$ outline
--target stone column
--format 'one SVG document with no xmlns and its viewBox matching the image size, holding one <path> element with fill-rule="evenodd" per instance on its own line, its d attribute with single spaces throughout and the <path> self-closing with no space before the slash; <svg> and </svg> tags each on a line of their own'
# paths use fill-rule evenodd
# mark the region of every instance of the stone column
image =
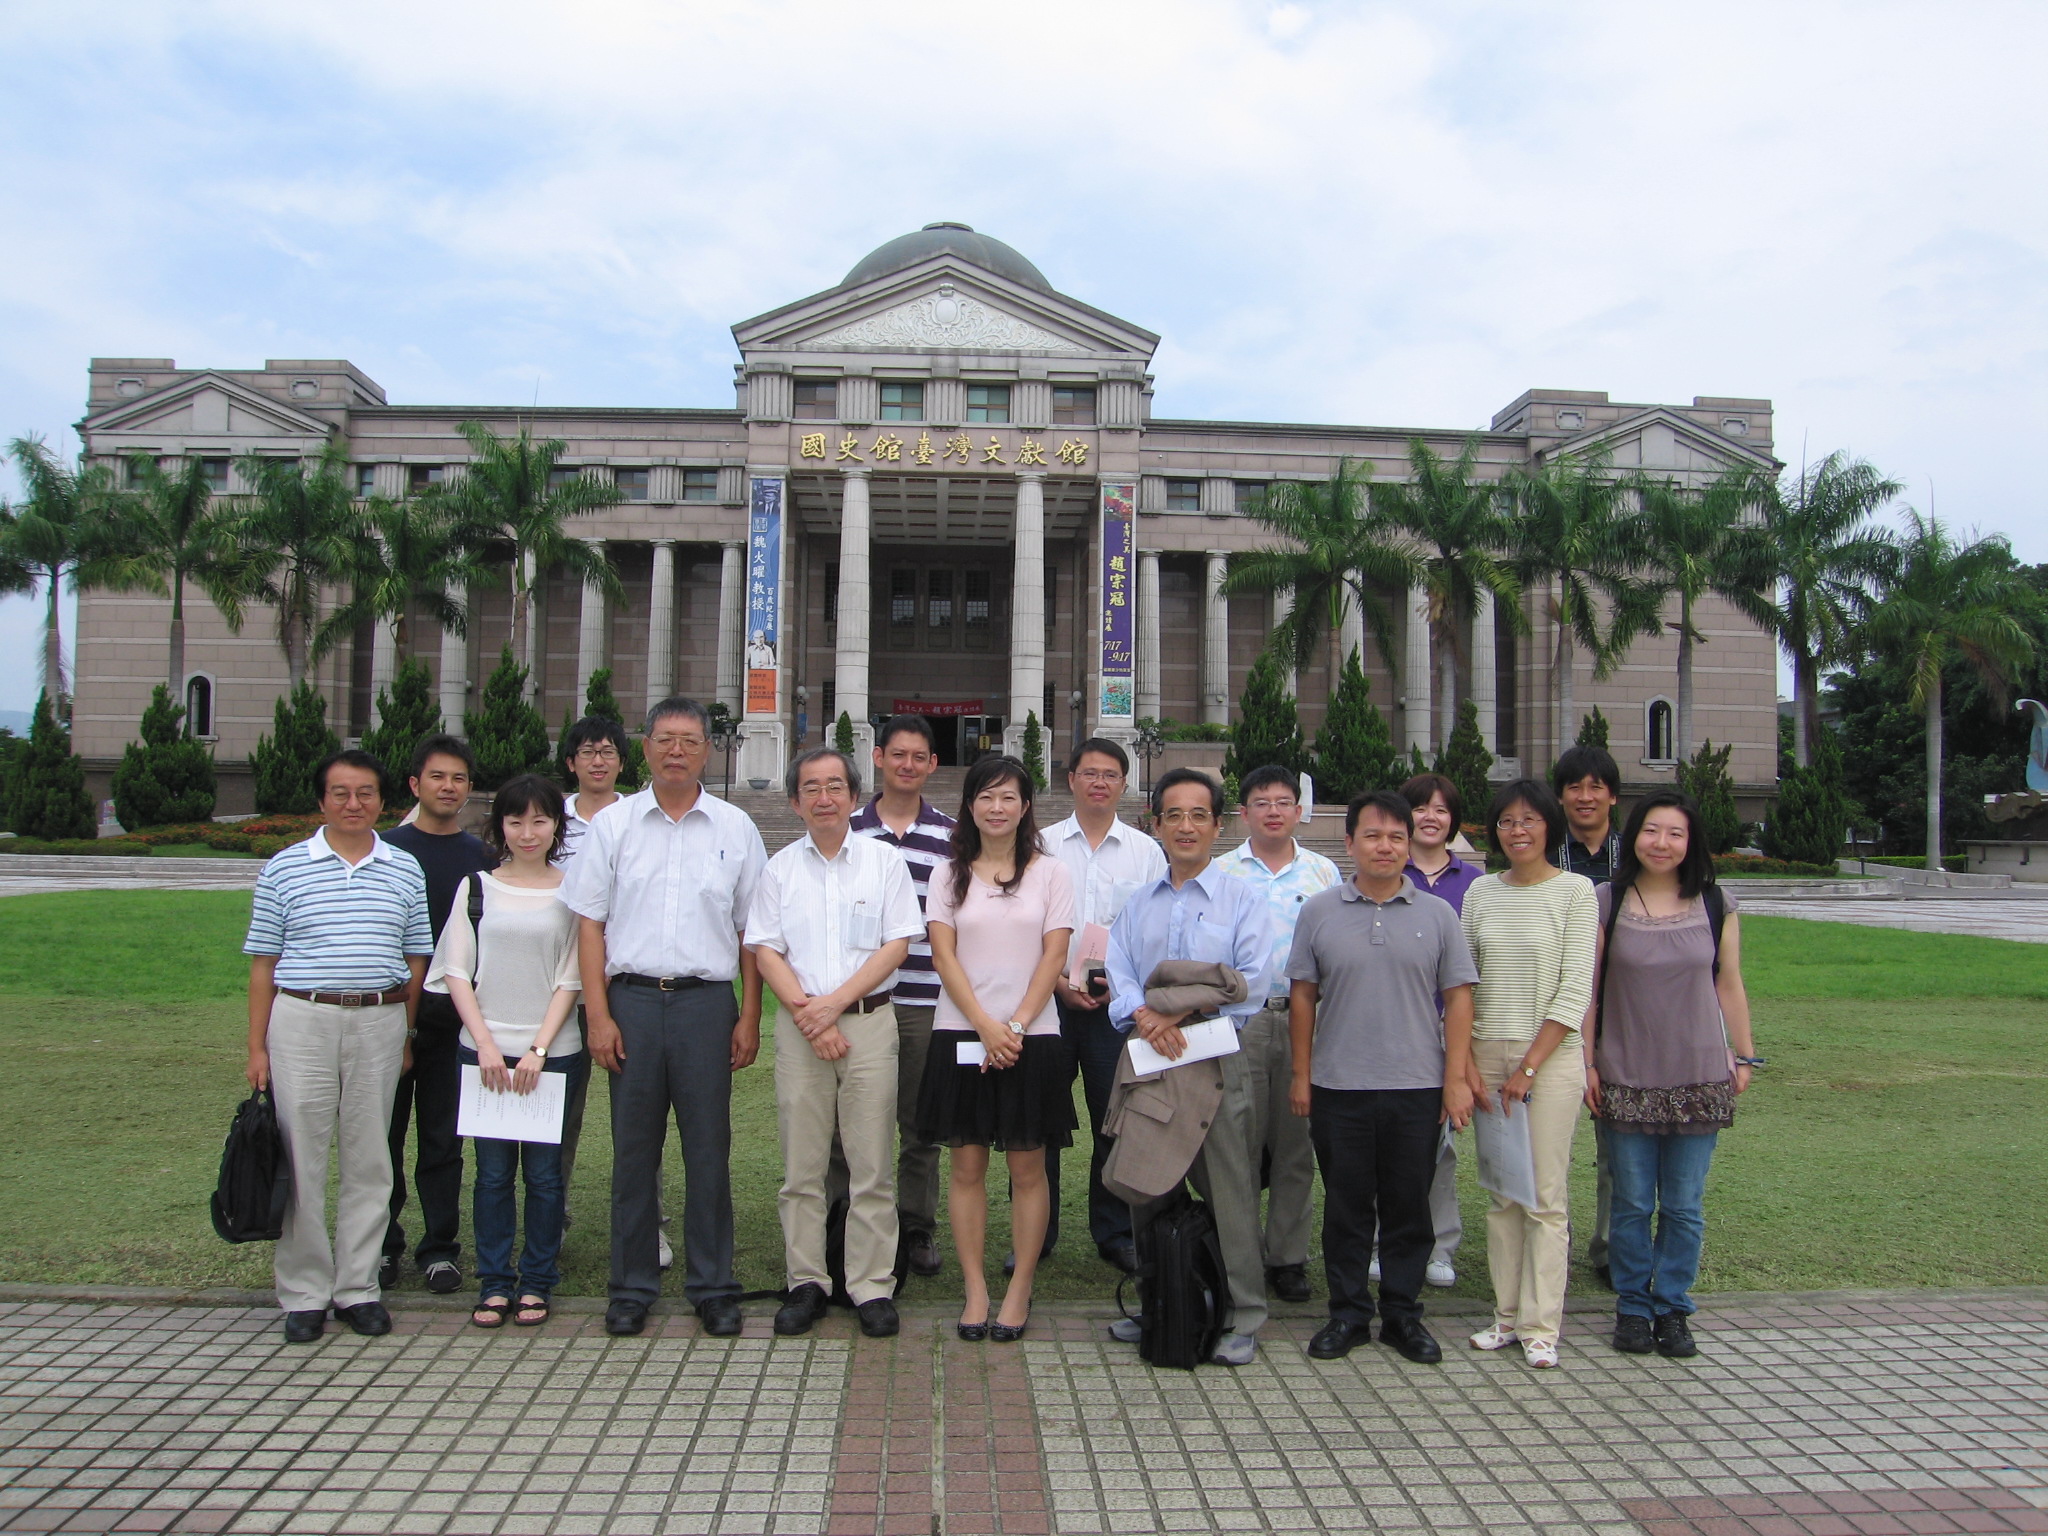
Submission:
<svg viewBox="0 0 2048 1536">
<path fill-rule="evenodd" d="M 745 611 L 745 591 L 746 547 L 744 541 L 723 541 L 717 631 L 716 679 L 717 701 L 725 704 L 736 722 L 743 714 L 743 679 L 741 659 L 741 643 Z"/>
<path fill-rule="evenodd" d="M 652 573 L 650 589 L 647 655 L 646 705 L 650 710 L 673 692 L 675 568 L 674 558 L 675 540 L 658 538 L 652 542 Z"/>
<path fill-rule="evenodd" d="M 1272 595 L 1271 632 L 1276 631 L 1291 616 L 1294 604 L 1294 594 L 1291 586 L 1275 590 Z M 1291 697 L 1297 694 L 1298 679 L 1291 655 L 1282 662 L 1281 684 L 1285 693 Z"/>
<path fill-rule="evenodd" d="M 1225 725 L 1229 723 L 1228 603 L 1221 590 L 1226 569 L 1227 551 L 1211 550 L 1206 552 L 1201 685 L 1201 706 L 1203 723 Z"/>
<path fill-rule="evenodd" d="M 856 764 L 865 774 L 873 741 L 869 698 L 872 588 L 870 569 L 872 530 L 869 475 L 866 469 L 849 469 L 843 473 L 835 659 L 835 702 L 833 718 L 823 721 L 823 739 L 830 744 L 838 713 L 849 715 L 855 740 Z"/>
<path fill-rule="evenodd" d="M 375 724 L 375 700 L 380 692 L 389 689 L 394 676 L 396 661 L 396 646 L 390 618 L 380 616 L 374 621 L 370 685 L 372 705 L 372 723 Z"/>
<path fill-rule="evenodd" d="M 1159 551 L 1142 549 L 1139 553 L 1137 593 L 1137 675 L 1135 689 L 1135 711 L 1138 719 L 1159 719 L 1161 711 L 1161 674 L 1159 586 Z"/>
<path fill-rule="evenodd" d="M 1339 649 L 1338 667 L 1341 671 L 1354 649 L 1358 652 L 1362 669 L 1370 659 L 1366 656 L 1364 619 L 1355 594 L 1347 590 L 1342 597 L 1341 615 L 1338 627 Z M 1330 678 L 1330 690 L 1334 694 L 1339 679 Z"/>
<path fill-rule="evenodd" d="M 468 693 L 468 639 L 452 630 L 443 630 L 441 635 L 439 695 L 444 730 L 458 734 L 463 732 Z M 452 600 L 466 600 L 467 594 L 451 584 L 447 595 Z M 466 603 L 470 615 L 468 623 L 473 627 L 476 622 L 474 603 Z"/>
<path fill-rule="evenodd" d="M 1418 586 L 1410 589 L 1407 595 L 1406 620 L 1400 671 L 1403 708 L 1404 750 L 1419 748 L 1427 756 L 1430 749 L 1431 727 L 1431 649 L 1426 593 Z"/>
<path fill-rule="evenodd" d="M 1039 712 L 1042 731 L 1049 731 L 1053 723 L 1044 719 L 1045 629 L 1044 527 L 1043 474 L 1025 473 L 1018 476 L 1015 514 L 1009 711 L 1004 730 L 1004 751 L 1021 756 L 1026 713 Z"/>
<path fill-rule="evenodd" d="M 606 606 L 603 590 L 593 578 L 586 577 L 582 589 L 579 616 L 577 676 L 571 683 L 571 710 L 577 710 L 591 674 L 606 665 Z M 604 540 L 586 537 L 583 541 L 593 554 L 601 558 L 605 551 Z"/>
<path fill-rule="evenodd" d="M 1498 756 L 1497 665 L 1495 599 L 1492 591 L 1482 588 L 1477 596 L 1469 647 L 1471 674 L 1470 696 L 1474 702 L 1481 739 L 1489 753 Z"/>
</svg>

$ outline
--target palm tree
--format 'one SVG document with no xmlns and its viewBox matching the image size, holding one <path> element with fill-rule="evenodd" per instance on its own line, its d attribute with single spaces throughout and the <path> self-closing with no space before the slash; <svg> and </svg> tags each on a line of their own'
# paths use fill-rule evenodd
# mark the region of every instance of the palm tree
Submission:
<svg viewBox="0 0 2048 1536">
<path fill-rule="evenodd" d="M 320 623 L 321 591 L 352 569 L 365 532 L 349 486 L 346 448 L 334 441 L 310 465 L 299 459 L 246 457 L 238 467 L 254 492 L 227 503 L 251 573 L 250 597 L 276 606 L 278 642 L 286 660 L 290 688 L 296 692 L 310 665 L 327 652 L 338 636 Z"/>
<path fill-rule="evenodd" d="M 361 510 L 368 536 L 357 539 L 348 577 L 354 595 L 334 611 L 322 629 L 331 645 L 366 621 L 390 624 L 395 665 L 402 665 L 412 652 L 411 619 L 416 615 L 436 627 L 459 636 L 466 632 L 467 610 L 451 594 L 482 573 L 448 498 L 436 494 L 404 499 L 370 497 Z"/>
<path fill-rule="evenodd" d="M 613 602 L 622 598 L 623 585 L 608 559 L 565 531 L 566 520 L 618 504 L 622 498 L 614 486 L 572 473 L 557 474 L 557 464 L 567 445 L 560 439 L 536 441 L 524 425 L 513 437 L 501 439 L 480 422 L 461 422 L 459 429 L 475 452 L 462 480 L 449 497 L 468 539 L 512 545 L 513 647 L 527 669 L 529 698 L 538 687 L 537 639 L 534 610 L 536 583 L 543 574 L 559 568 L 598 587 Z"/>
<path fill-rule="evenodd" d="M 1621 510 L 1624 486 L 1613 478 L 1604 457 L 1565 456 L 1510 478 L 1517 509 L 1512 519 L 1509 565 L 1526 588 L 1544 590 L 1548 617 L 1555 629 L 1556 746 L 1559 750 L 1574 737 L 1573 684 L 1575 643 L 1590 653 L 1596 679 L 1607 676 L 1634 638 L 1658 632 L 1658 598 L 1652 589 L 1633 578 L 1628 519 Z M 1603 632 L 1600 611 L 1602 598 L 1610 612 Z"/>
<path fill-rule="evenodd" d="M 1818 679 L 1822 666 L 1848 657 L 1853 629 L 1870 602 L 1869 584 L 1885 560 L 1889 542 L 1868 519 L 1903 491 L 1903 483 L 1884 477 L 1867 462 L 1835 452 L 1782 483 L 1761 503 L 1760 543 L 1768 557 L 1776 597 L 1769 625 L 1793 668 L 1794 763 L 1810 767 L 1810 744 L 1818 727 Z"/>
<path fill-rule="evenodd" d="M 1375 486 L 1372 492 L 1391 522 L 1420 544 L 1420 576 L 1439 676 L 1440 741 L 1448 743 L 1457 721 L 1456 673 L 1482 592 L 1492 594 L 1521 634 L 1528 624 L 1520 608 L 1521 587 L 1505 560 L 1510 530 L 1501 483 L 1472 479 L 1478 444 L 1469 438 L 1456 460 L 1446 461 L 1418 439 L 1410 442 L 1410 479 L 1406 484 Z"/>
<path fill-rule="evenodd" d="M 1752 514 L 1770 497 L 1772 481 L 1749 467 L 1733 467 L 1697 490 L 1670 480 L 1638 479 L 1634 487 L 1640 504 L 1630 535 L 1660 596 L 1676 596 L 1679 605 L 1677 683 L 1676 757 L 1689 761 L 1693 750 L 1694 648 L 1707 640 L 1693 622 L 1695 604 L 1709 593 L 1723 597 L 1762 628 L 1772 629 L 1775 610 L 1764 592 L 1770 579 Z"/>
<path fill-rule="evenodd" d="M 120 544 L 129 561 L 123 575 L 108 586 L 145 589 L 170 597 L 172 607 L 168 643 L 168 681 L 174 698 L 182 699 L 185 679 L 185 592 L 188 583 L 196 583 L 220 613 L 231 632 L 239 634 L 246 602 L 261 583 L 235 533 L 235 519 L 227 505 L 213 502 L 203 460 L 195 457 L 178 458 L 171 469 L 140 453 L 130 460 L 131 490 L 117 504 Z"/>
<path fill-rule="evenodd" d="M 1379 592 L 1390 588 L 1404 594 L 1415 581 L 1420 562 L 1402 546 L 1395 523 L 1369 493 L 1370 465 L 1342 459 L 1329 481 L 1275 483 L 1261 496 L 1252 515 L 1256 521 L 1287 542 L 1232 555 L 1221 589 L 1226 595 L 1293 591 L 1292 611 L 1270 634 L 1268 645 L 1298 668 L 1309 664 L 1318 640 L 1327 635 L 1331 646 L 1330 673 L 1333 691 L 1343 659 L 1335 654 L 1348 602 L 1373 626 L 1384 652 L 1393 651 L 1393 614 Z"/>
<path fill-rule="evenodd" d="M 1878 594 L 1862 629 L 1867 646 L 1898 664 L 1908 677 L 1908 703 L 1924 710 L 1926 725 L 1927 821 L 1927 869 L 1942 869 L 1941 810 L 1943 742 L 1942 695 L 1944 667 L 1954 659 L 1967 663 L 2002 707 L 2010 675 L 2034 656 L 2034 642 L 2020 617 L 2030 593 L 2004 537 L 1995 535 L 1959 544 L 1940 520 L 1907 510 L 1907 525 L 1878 567 Z"/>
</svg>

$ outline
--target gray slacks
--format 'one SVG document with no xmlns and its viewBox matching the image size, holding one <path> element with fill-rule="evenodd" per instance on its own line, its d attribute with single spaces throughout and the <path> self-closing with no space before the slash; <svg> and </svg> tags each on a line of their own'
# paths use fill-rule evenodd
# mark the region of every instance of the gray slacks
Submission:
<svg viewBox="0 0 2048 1536">
<path fill-rule="evenodd" d="M 1289 1103 L 1292 1067 L 1292 1051 L 1287 1010 L 1264 1009 L 1244 1024 L 1239 1045 L 1251 1077 L 1248 1133 L 1255 1178 L 1262 1161 L 1269 1159 L 1266 1181 L 1268 1192 L 1262 1239 L 1263 1262 L 1267 1269 L 1307 1264 L 1315 1175 L 1315 1159 L 1308 1118 L 1294 1116 Z"/>
<path fill-rule="evenodd" d="M 659 1296 L 658 1228 L 661 1202 L 660 1173 L 669 1118 L 673 1114 L 683 1154 L 685 1181 L 683 1221 L 686 1299 L 693 1304 L 739 1293 L 734 1276 L 734 1221 L 730 1174 L 731 1039 L 739 1008 L 729 981 L 716 981 L 672 993 L 613 982 L 607 990 L 611 1012 L 622 1034 L 625 1058 L 609 1089 L 613 1143 L 610 1298 L 651 1305 Z"/>
<path fill-rule="evenodd" d="M 906 1238 L 918 1232 L 930 1236 L 936 1229 L 940 1189 L 940 1148 L 917 1135 L 916 1112 L 935 1015 L 935 1007 L 894 1003 L 897 1037 L 897 1083 L 895 1120 L 900 1148 L 897 1158 L 895 1196 L 900 1233 Z M 849 1198 L 850 1180 L 843 1147 L 835 1136 L 825 1181 L 827 1203 Z"/>
</svg>

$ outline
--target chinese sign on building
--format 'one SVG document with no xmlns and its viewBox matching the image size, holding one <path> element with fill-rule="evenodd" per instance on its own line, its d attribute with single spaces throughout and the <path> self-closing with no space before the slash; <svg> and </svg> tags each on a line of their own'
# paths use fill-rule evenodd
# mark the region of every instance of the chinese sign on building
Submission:
<svg viewBox="0 0 2048 1536">
<path fill-rule="evenodd" d="M 1011 443 L 992 433 L 981 443 L 964 431 L 935 442 L 929 432 L 920 432 L 913 441 L 885 429 L 877 431 L 871 441 L 863 441 L 862 435 L 848 430 L 835 440 L 822 430 L 801 435 L 799 457 L 841 463 L 894 463 L 936 468 L 953 462 L 960 466 L 989 464 L 1050 468 L 1053 463 L 1073 467 L 1086 467 L 1090 453 L 1089 443 L 1069 437 L 1053 447 L 1029 435 Z"/>
<path fill-rule="evenodd" d="M 1099 717 L 1105 722 L 1129 721 L 1134 717 L 1136 560 L 1135 539 L 1135 482 L 1106 482 L 1101 486 L 1102 610 L 1101 625 Z"/>
<path fill-rule="evenodd" d="M 745 638 L 746 714 L 775 716 L 779 709 L 778 671 L 780 568 L 784 480 L 778 478 L 755 478 L 752 482 L 748 554 L 747 631 Z"/>
</svg>

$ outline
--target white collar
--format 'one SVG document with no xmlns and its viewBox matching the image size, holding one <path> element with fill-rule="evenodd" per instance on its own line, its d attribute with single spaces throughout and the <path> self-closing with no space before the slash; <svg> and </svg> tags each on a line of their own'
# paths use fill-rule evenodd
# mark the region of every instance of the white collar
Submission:
<svg viewBox="0 0 2048 1536">
<path fill-rule="evenodd" d="M 1138 835 L 1136 829 L 1116 815 L 1105 833 L 1103 842 L 1121 841 L 1128 836 Z M 1063 838 L 1080 837 L 1085 841 L 1088 833 L 1076 814 L 1071 815 L 1053 829 Z M 1097 848 L 1101 845 L 1090 845 Z"/>
<path fill-rule="evenodd" d="M 324 858 L 333 858 L 339 862 L 348 864 L 326 839 L 326 827 L 322 825 L 304 845 L 307 851 L 306 856 L 309 862 Z M 374 859 L 389 860 L 393 857 L 393 849 L 373 830 L 373 845 L 364 863 Z M 360 863 L 349 867 L 360 867 Z"/>
<path fill-rule="evenodd" d="M 713 819 L 709 806 L 715 798 L 700 780 L 698 797 L 692 807 L 681 816 L 672 818 L 661 807 L 652 785 L 619 803 L 644 802 L 638 806 L 638 814 L 644 817 L 651 814 L 657 814 L 675 826 L 692 815 L 703 814 L 707 820 Z"/>
<path fill-rule="evenodd" d="M 1302 861 L 1304 851 L 1297 840 L 1290 838 L 1291 854 L 1287 864 L 1278 871 L 1273 871 L 1254 851 L 1251 839 L 1247 837 L 1230 855 L 1249 865 L 1255 865 L 1275 880 Z"/>
</svg>

